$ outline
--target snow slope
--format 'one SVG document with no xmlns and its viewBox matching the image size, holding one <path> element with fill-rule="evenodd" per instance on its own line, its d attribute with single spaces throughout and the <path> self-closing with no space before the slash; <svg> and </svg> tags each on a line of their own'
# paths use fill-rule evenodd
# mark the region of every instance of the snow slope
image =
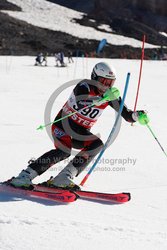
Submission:
<svg viewBox="0 0 167 250">
<path fill-rule="evenodd" d="M 65 250 L 90 250 L 94 249 L 99 250 L 142 250 L 163 250 L 167 248 L 167 186 L 166 178 L 167 174 L 166 159 L 155 140 L 145 126 L 137 124 L 132 127 L 129 123 L 122 121 L 121 130 L 115 142 L 105 153 L 101 163 L 85 185 L 85 189 L 97 190 L 105 192 L 131 192 L 133 198 L 129 203 L 122 205 L 110 205 L 79 200 L 69 205 L 65 205 L 48 201 L 43 201 L 36 199 L 12 199 L 12 196 L 0 194 L 0 250 L 25 250 L 29 249 L 36 250 L 54 249 Z M 33 67 L 34 57 L 6 57 L 0 56 L 1 79 L 0 84 L 0 115 L 1 167 L 0 182 L 20 173 L 21 169 L 26 167 L 28 160 L 32 157 L 36 157 L 53 148 L 52 142 L 45 131 L 37 131 L 36 127 L 42 123 L 46 104 L 51 94 L 66 81 L 90 76 L 91 68 L 101 59 L 88 59 L 80 58 L 66 68 L 54 68 L 54 58 L 49 58 L 49 67 Z M 144 61 L 140 94 L 138 108 L 148 110 L 151 121 L 151 126 L 165 149 L 167 140 L 166 128 L 167 118 L 165 114 L 166 100 L 166 62 L 160 61 Z M 102 59 L 116 67 L 118 76 L 116 85 L 122 92 L 127 72 L 131 72 L 131 80 L 126 102 L 129 107 L 133 108 L 138 78 L 139 66 L 140 62 L 135 60 Z M 115 116 L 113 110 L 108 108 L 103 114 L 93 129 L 94 133 L 99 133 L 105 142 L 113 123 Z M 71 87 L 62 92 L 58 97 L 52 111 L 52 119 L 71 92 Z M 54 167 L 33 182 L 42 181 L 58 173 L 58 169 Z M 86 170 L 75 180 L 78 185 L 86 173 Z M 66 162 L 57 165 L 62 168 Z"/>
<path fill-rule="evenodd" d="M 22 12 L 12 11 L 3 11 L 13 17 L 27 22 L 31 24 L 39 27 L 46 28 L 52 30 L 64 32 L 74 36 L 75 37 L 98 40 L 107 39 L 108 43 L 115 45 L 129 45 L 133 47 L 141 47 L 141 42 L 137 40 L 132 38 L 128 38 L 120 35 L 116 35 L 111 33 L 103 32 L 98 31 L 91 27 L 87 27 L 78 24 L 74 22 L 73 18 L 81 19 L 84 13 L 72 10 L 62 6 L 43 0 L 28 0 L 24 1 L 20 0 L 9 0 L 7 1 L 17 5 L 22 8 Z M 157 46 L 145 43 L 145 48 L 156 48 Z M 102 27 L 106 30 L 106 26 Z"/>
</svg>

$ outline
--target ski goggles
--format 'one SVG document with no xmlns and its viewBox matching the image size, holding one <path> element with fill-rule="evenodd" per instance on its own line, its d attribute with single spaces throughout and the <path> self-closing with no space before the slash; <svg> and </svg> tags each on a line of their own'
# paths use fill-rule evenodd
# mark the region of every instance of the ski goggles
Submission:
<svg viewBox="0 0 167 250">
<path fill-rule="evenodd" d="M 110 79 L 102 77 L 99 76 L 97 79 L 98 82 L 103 83 L 101 84 L 109 88 L 113 86 L 115 81 L 115 79 Z"/>
</svg>

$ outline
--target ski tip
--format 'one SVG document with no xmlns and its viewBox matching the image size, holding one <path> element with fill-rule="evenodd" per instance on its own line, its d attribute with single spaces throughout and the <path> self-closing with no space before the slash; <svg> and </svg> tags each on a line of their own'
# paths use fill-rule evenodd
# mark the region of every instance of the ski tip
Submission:
<svg viewBox="0 0 167 250">
<path fill-rule="evenodd" d="M 127 196 L 128 196 L 128 200 L 126 201 L 130 201 L 131 199 L 131 193 L 122 192 L 124 193 L 121 193 Z"/>
</svg>

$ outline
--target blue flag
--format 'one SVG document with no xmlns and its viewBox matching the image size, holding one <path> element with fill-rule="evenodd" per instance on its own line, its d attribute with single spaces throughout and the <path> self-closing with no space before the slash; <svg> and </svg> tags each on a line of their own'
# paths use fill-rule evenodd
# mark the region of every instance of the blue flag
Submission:
<svg viewBox="0 0 167 250">
<path fill-rule="evenodd" d="M 101 52 L 105 45 L 106 45 L 107 41 L 106 39 L 102 39 L 99 44 L 96 52 L 98 54 Z"/>
</svg>

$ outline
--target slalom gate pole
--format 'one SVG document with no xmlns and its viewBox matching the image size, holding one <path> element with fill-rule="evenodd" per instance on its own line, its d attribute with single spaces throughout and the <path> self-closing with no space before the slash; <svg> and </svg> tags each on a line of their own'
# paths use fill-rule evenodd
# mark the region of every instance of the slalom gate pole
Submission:
<svg viewBox="0 0 167 250">
<path fill-rule="evenodd" d="M 77 49 L 76 54 L 74 66 L 73 79 L 77 78 L 76 77 L 76 72 L 78 61 L 78 57 L 79 51 Z"/>
<path fill-rule="evenodd" d="M 154 138 L 157 142 L 161 149 L 167 158 L 167 154 L 162 146 L 157 138 L 155 134 L 151 128 L 149 124 L 146 124 L 147 127 L 153 136 Z"/>
<path fill-rule="evenodd" d="M 143 35 L 142 50 L 141 58 L 140 67 L 139 75 L 138 84 L 136 96 L 134 107 L 134 113 L 136 110 L 137 104 L 139 93 L 141 79 L 142 69 L 144 57 L 144 49 L 145 39 L 145 35 Z"/>
<path fill-rule="evenodd" d="M 122 112 L 126 96 L 128 88 L 130 76 L 130 73 L 128 73 L 126 79 L 126 81 L 123 95 L 119 110 L 115 121 L 112 129 L 105 144 L 104 145 L 103 149 L 102 149 L 94 163 L 86 175 L 81 182 L 80 184 L 82 187 L 87 180 L 94 169 L 97 165 L 99 161 L 104 153 L 109 143 L 113 136 L 119 120 Z"/>
</svg>

